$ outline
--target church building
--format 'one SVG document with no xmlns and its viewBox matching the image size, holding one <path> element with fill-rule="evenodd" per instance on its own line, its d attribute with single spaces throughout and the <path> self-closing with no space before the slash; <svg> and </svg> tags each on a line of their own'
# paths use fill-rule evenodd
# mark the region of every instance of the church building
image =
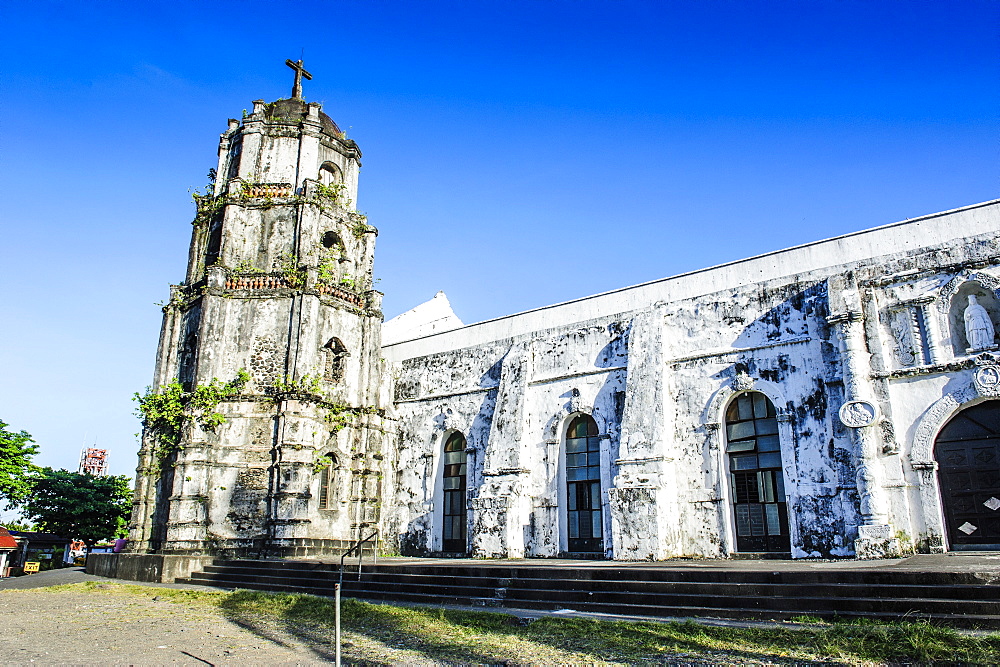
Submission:
<svg viewBox="0 0 1000 667">
<path fill-rule="evenodd" d="M 462 325 L 443 294 L 384 324 L 371 273 L 376 231 L 355 209 L 362 152 L 316 104 L 301 99 L 302 63 L 287 61 L 297 72 L 291 99 L 253 103 L 253 113 L 230 123 L 220 140 L 215 188 L 198 202 L 185 283 L 173 287 L 164 314 L 153 392 L 142 399 L 145 418 L 130 549 L 144 554 L 331 555 L 375 531 L 385 553 L 487 558 L 560 557 L 644 560 L 746 556 L 879 558 L 915 552 L 1000 549 L 1000 200 L 968 206 L 474 324 Z"/>
</svg>

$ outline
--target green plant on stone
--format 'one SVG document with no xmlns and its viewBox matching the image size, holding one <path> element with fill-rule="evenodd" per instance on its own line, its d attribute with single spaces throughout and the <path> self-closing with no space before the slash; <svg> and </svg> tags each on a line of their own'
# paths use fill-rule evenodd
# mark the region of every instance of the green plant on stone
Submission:
<svg viewBox="0 0 1000 667">
<path fill-rule="evenodd" d="M 295 393 L 318 394 L 322 393 L 322 384 L 320 378 L 307 374 L 298 379 L 292 379 L 287 376 L 276 378 L 272 385 L 276 393 Z"/>
<path fill-rule="evenodd" d="M 341 204 L 346 187 L 343 183 L 330 183 L 328 186 L 321 183 L 316 185 L 316 193 L 318 197 L 326 199 L 335 204 Z"/>
<path fill-rule="evenodd" d="M 211 192 L 212 186 L 207 186 L 208 194 L 203 194 L 196 189 L 192 194 L 192 198 L 195 203 L 197 211 L 192 224 L 197 225 L 210 223 L 220 212 L 225 203 L 225 196 L 214 196 Z"/>
<path fill-rule="evenodd" d="M 324 417 L 324 421 L 329 424 L 333 433 L 337 433 L 349 424 L 353 416 L 353 411 L 347 404 L 335 403 L 328 406 L 326 415 Z"/>
<path fill-rule="evenodd" d="M 340 249 L 337 245 L 325 252 L 321 262 L 317 268 L 317 278 L 320 283 L 326 285 L 332 284 L 335 279 L 339 262 L 336 254 Z"/>
<path fill-rule="evenodd" d="M 194 418 L 205 428 L 212 429 L 226 422 L 225 416 L 215 410 L 220 402 L 241 392 L 251 377 L 242 367 L 233 381 L 222 383 L 214 377 L 207 385 L 196 385 L 192 391 L 187 391 L 179 380 L 175 379 L 155 392 L 148 386 L 144 394 L 135 393 L 133 399 L 138 402 L 137 412 L 148 431 L 155 435 L 157 441 L 156 456 L 161 465 L 179 448 L 183 427 Z"/>
<path fill-rule="evenodd" d="M 294 288 L 301 287 L 304 282 L 297 255 L 289 253 L 284 255 L 278 267 L 278 269 L 282 274 L 288 284 Z"/>
<path fill-rule="evenodd" d="M 335 464 L 330 454 L 324 454 L 324 455 L 316 457 L 313 463 L 312 468 L 313 473 L 318 473 L 324 469 L 329 467 Z"/>
<path fill-rule="evenodd" d="M 234 273 L 245 274 L 263 274 L 265 271 L 254 266 L 254 265 L 251 261 L 244 259 L 239 262 L 232 270 Z"/>
<path fill-rule="evenodd" d="M 349 213 L 352 223 L 352 233 L 356 238 L 360 238 L 371 231 L 371 229 L 367 223 L 367 215 L 357 211 L 353 211 Z"/>
</svg>

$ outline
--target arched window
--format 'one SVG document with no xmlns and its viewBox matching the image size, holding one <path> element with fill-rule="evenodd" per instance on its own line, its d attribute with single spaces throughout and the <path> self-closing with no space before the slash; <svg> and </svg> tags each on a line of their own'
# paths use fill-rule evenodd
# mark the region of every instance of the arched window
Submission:
<svg viewBox="0 0 1000 667">
<path fill-rule="evenodd" d="M 567 431 L 566 448 L 567 518 L 568 551 L 572 553 L 604 553 L 601 494 L 600 440 L 596 422 L 589 415 L 579 415 L 571 421 Z"/>
<path fill-rule="evenodd" d="M 346 347 L 339 338 L 334 337 L 329 340 L 323 348 L 324 357 L 324 379 L 333 382 L 337 382 L 343 379 L 346 365 L 347 358 L 350 354 Z"/>
<path fill-rule="evenodd" d="M 336 480 L 337 458 L 334 453 L 328 453 L 322 457 L 317 463 L 323 466 L 319 469 L 320 477 L 320 482 L 318 498 L 320 509 L 333 509 L 335 501 L 334 485 Z"/>
<path fill-rule="evenodd" d="M 343 241 L 338 233 L 334 231 L 326 231 L 321 238 L 321 242 L 324 248 L 328 250 L 337 251 L 337 252 L 341 251 L 344 247 Z"/>
<path fill-rule="evenodd" d="M 736 550 L 742 552 L 790 552 L 790 544 L 778 428 L 774 405 L 765 395 L 758 392 L 745 392 L 738 395 L 729 405 L 726 415 L 726 430 L 732 498 L 736 528 Z"/>
<path fill-rule="evenodd" d="M 322 164 L 318 174 L 320 182 L 325 186 L 341 183 L 342 179 L 339 168 L 331 162 L 327 161 Z"/>
<path fill-rule="evenodd" d="M 442 525 L 443 551 L 455 553 L 465 553 L 467 540 L 467 513 L 466 504 L 467 470 L 466 440 L 462 434 L 457 432 L 450 435 L 444 446 L 443 461 L 443 502 Z"/>
</svg>

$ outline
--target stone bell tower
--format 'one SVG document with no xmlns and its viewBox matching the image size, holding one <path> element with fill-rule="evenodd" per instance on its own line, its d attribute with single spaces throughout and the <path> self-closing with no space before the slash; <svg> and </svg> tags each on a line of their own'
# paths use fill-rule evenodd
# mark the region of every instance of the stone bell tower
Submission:
<svg viewBox="0 0 1000 667">
<path fill-rule="evenodd" d="M 296 71 L 292 97 L 269 103 L 259 100 L 242 120 L 230 119 L 220 141 L 214 190 L 198 197 L 185 282 L 171 287 L 171 300 L 165 308 L 152 390 L 140 400 L 144 421 L 129 549 L 140 552 L 248 555 L 301 555 L 336 552 L 378 523 L 381 492 L 385 402 L 380 355 L 381 294 L 371 288 L 375 230 L 355 208 L 361 153 L 317 103 L 307 103 L 301 95 L 301 77 L 312 79 L 299 62 L 286 61 Z"/>
</svg>

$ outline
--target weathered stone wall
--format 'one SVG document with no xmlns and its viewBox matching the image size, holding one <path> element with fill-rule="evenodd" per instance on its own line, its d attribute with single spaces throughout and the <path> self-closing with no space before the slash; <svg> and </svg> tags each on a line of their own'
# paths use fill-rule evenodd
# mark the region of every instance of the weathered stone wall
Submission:
<svg viewBox="0 0 1000 667">
<path fill-rule="evenodd" d="M 168 553 L 299 554 L 336 551 L 378 523 L 381 506 L 386 423 L 383 414 L 380 294 L 371 290 L 375 231 L 353 208 L 360 152 L 314 104 L 285 99 L 269 106 L 256 101 L 254 111 L 242 124 L 234 120 L 220 142 L 218 175 L 214 196 L 201 199 L 194 225 L 186 284 L 175 286 L 166 305 L 154 386 L 161 391 L 177 379 L 188 396 L 197 389 L 232 381 L 245 371 L 249 378 L 239 391 L 210 406 L 184 403 L 187 418 L 173 447 L 156 427 L 144 429 L 132 533 L 133 549 Z M 204 421 L 211 411 L 220 414 L 219 424 Z M 329 477 L 329 488 L 320 493 L 323 476 Z"/>
<path fill-rule="evenodd" d="M 793 557 L 886 556 L 908 549 L 939 550 L 944 540 L 932 450 L 934 432 L 959 408 L 991 394 L 974 383 L 976 363 L 965 336 L 962 312 L 971 293 L 999 324 L 1000 204 L 991 203 L 769 255 L 698 273 L 706 290 L 693 288 L 690 275 L 603 295 L 387 346 L 383 353 L 394 365 L 397 469 L 394 507 L 386 523 L 406 554 L 440 551 L 441 448 L 451 431 L 465 434 L 469 449 L 469 554 L 488 557 L 555 556 L 566 551 L 565 429 L 572 414 L 591 414 L 600 426 L 605 556 L 621 559 L 654 559 L 672 556 L 719 557 L 736 552 L 724 424 L 726 407 L 737 393 L 748 390 L 764 393 L 776 406 Z M 875 412 L 871 425 L 847 425 L 838 414 L 851 401 Z M 615 303 L 639 307 L 617 312 Z"/>
</svg>

